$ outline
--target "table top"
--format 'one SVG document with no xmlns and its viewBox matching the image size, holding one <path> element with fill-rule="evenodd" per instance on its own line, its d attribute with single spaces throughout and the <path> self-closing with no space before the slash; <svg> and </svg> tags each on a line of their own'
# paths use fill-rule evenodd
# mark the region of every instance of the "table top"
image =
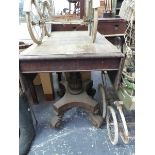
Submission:
<svg viewBox="0 0 155 155">
<path fill-rule="evenodd" d="M 99 33 L 97 33 L 96 42 L 94 43 L 93 44 L 91 36 L 89 36 L 88 31 L 61 31 L 57 32 L 52 32 L 50 37 L 45 37 L 41 45 L 34 44 L 32 46 L 20 53 L 20 59 L 38 59 L 45 58 L 49 59 L 64 58 L 72 58 L 97 57 L 123 57 L 123 55 L 120 50 L 107 40 L 104 36 Z"/>
</svg>

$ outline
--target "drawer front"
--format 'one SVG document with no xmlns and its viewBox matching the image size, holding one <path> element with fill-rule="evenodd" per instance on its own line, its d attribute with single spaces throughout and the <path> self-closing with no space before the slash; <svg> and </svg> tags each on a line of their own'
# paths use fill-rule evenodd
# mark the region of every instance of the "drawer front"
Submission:
<svg viewBox="0 0 155 155">
<path fill-rule="evenodd" d="M 52 31 L 76 31 L 74 30 L 79 31 L 84 31 L 85 30 L 86 31 L 87 30 L 87 26 L 83 25 L 75 24 L 53 24 L 52 27 Z"/>
<path fill-rule="evenodd" d="M 125 33 L 126 27 L 126 22 L 123 21 L 122 23 L 121 21 L 115 22 L 99 21 L 98 26 L 98 31 L 102 34 L 106 35 L 117 34 L 121 34 Z"/>
</svg>

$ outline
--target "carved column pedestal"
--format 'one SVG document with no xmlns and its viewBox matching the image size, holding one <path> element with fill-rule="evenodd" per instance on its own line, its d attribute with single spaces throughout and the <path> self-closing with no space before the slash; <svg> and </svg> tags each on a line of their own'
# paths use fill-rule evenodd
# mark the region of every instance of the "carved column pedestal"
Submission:
<svg viewBox="0 0 155 155">
<path fill-rule="evenodd" d="M 81 84 L 82 80 L 80 80 L 80 76 L 77 76 L 77 80 L 75 77 L 74 79 L 74 74 L 71 74 L 71 76 L 68 81 L 62 81 L 61 83 L 65 88 L 65 93 L 63 97 L 53 105 L 53 110 L 54 108 L 55 115 L 52 119 L 52 121 L 51 123 L 52 127 L 59 127 L 60 125 L 61 120 L 65 112 L 70 109 L 74 107 L 78 107 L 84 109 L 89 115 L 93 125 L 97 126 L 95 127 L 100 127 L 102 124 L 103 120 L 101 116 L 97 115 L 97 114 L 99 110 L 99 106 L 97 102 L 90 96 L 88 94 L 86 90 L 92 85 L 92 80 L 82 83 Z M 76 74 L 79 75 L 79 72 Z"/>
</svg>

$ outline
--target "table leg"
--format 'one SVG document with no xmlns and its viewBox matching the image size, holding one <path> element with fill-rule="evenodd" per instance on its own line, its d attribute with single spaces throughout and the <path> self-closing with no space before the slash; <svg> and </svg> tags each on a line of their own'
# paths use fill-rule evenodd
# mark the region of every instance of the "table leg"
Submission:
<svg viewBox="0 0 155 155">
<path fill-rule="evenodd" d="M 19 78 L 21 86 L 22 91 L 24 92 L 22 93 L 25 93 L 27 97 L 29 102 L 33 104 L 34 103 L 38 103 L 38 99 L 36 94 L 35 89 L 33 85 L 33 81 L 32 83 L 34 76 L 35 78 L 35 74 L 25 74 L 19 73 Z"/>
<path fill-rule="evenodd" d="M 124 58 L 121 58 L 119 69 L 117 72 L 117 74 L 115 78 L 114 85 L 115 90 L 117 91 L 120 83 L 122 73 L 124 65 L 125 60 L 125 56 Z"/>
</svg>

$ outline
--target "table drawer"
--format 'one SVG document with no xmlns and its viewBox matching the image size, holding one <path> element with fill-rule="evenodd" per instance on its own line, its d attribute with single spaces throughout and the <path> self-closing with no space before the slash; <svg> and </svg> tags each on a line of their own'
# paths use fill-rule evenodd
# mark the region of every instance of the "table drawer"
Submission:
<svg viewBox="0 0 155 155">
<path fill-rule="evenodd" d="M 53 24 L 52 27 L 52 31 L 76 31 L 74 30 L 79 31 L 86 31 L 87 30 L 87 26 L 83 25 L 75 24 Z"/>
<path fill-rule="evenodd" d="M 121 34 L 125 33 L 126 28 L 127 24 L 125 20 L 121 19 L 119 20 L 99 20 L 98 25 L 98 31 L 102 34 L 106 35 L 117 34 Z"/>
</svg>

